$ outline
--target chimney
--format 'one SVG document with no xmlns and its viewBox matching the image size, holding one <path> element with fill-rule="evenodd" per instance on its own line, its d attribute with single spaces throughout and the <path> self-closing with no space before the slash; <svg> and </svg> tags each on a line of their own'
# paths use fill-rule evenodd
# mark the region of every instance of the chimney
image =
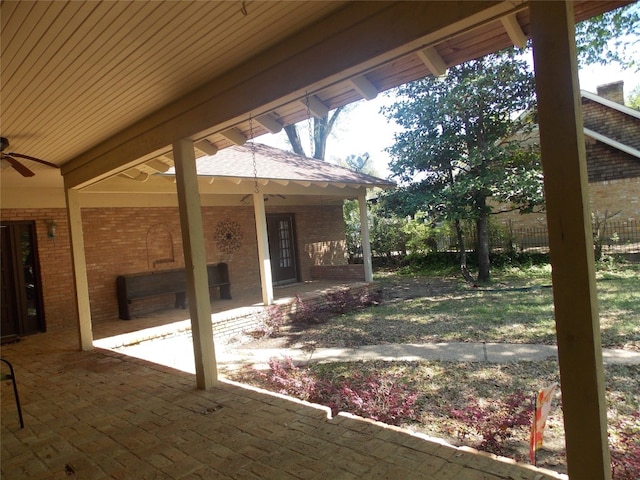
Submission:
<svg viewBox="0 0 640 480">
<path fill-rule="evenodd" d="M 620 81 L 598 86 L 597 89 L 597 95 L 619 104 L 624 105 L 624 101 L 623 86 L 624 83 L 621 79 Z"/>
</svg>

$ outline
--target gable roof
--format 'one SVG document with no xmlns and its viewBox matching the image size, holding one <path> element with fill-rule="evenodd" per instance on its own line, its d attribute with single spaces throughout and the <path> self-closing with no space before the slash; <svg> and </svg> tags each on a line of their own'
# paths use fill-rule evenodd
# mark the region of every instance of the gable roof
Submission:
<svg viewBox="0 0 640 480">
<path fill-rule="evenodd" d="M 640 119 L 640 111 L 634 109 L 613 101 L 588 91 L 582 90 L 580 92 L 582 97 L 618 111 L 624 114 Z"/>
<path fill-rule="evenodd" d="M 610 146 L 618 150 L 640 159 L 640 151 L 632 147 L 619 142 L 611 138 L 594 131 L 585 127 L 583 129 L 585 135 Z"/>
<path fill-rule="evenodd" d="M 584 129 L 584 135 L 634 157 L 640 158 L 640 112 L 617 102 L 593 93 L 581 90 Z M 594 102 L 590 105 L 598 105 L 598 110 L 588 109 L 589 102 Z"/>
<path fill-rule="evenodd" d="M 323 186 L 329 184 L 346 186 L 370 188 L 374 187 L 385 188 L 393 188 L 396 183 L 365 174 L 356 172 L 329 162 L 305 157 L 273 147 L 256 143 L 239 146 L 233 146 L 220 151 L 212 156 L 202 157 L 197 160 L 196 165 L 198 175 L 219 178 L 231 178 L 249 180 L 254 180 L 254 169 L 253 160 L 255 155 L 255 178 L 267 181 L 309 183 Z M 175 175 L 175 169 L 171 168 L 165 175 Z"/>
</svg>

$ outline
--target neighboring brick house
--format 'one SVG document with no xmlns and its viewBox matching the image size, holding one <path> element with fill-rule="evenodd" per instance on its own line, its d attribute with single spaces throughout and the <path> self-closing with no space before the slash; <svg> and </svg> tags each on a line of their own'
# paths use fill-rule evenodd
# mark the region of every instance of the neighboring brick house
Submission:
<svg viewBox="0 0 640 480">
<path fill-rule="evenodd" d="M 350 171 L 322 161 L 309 159 L 258 144 L 226 148 L 212 157 L 199 159 L 198 167 L 207 263 L 228 263 L 233 296 L 259 293 L 261 288 L 253 197 L 256 186 L 264 194 L 270 249 L 285 248 L 287 257 L 281 264 L 291 267 L 278 273 L 276 264 L 273 273 L 275 283 L 301 282 L 327 276 L 337 281 L 363 279 L 362 266 L 348 266 L 342 206 L 344 199 L 363 197 L 367 188 L 392 186 L 389 182 Z M 180 220 L 173 177 L 170 171 L 136 181 L 121 174 L 84 190 L 81 210 L 92 322 L 119 318 L 115 284 L 118 275 L 174 269 L 184 266 Z M 39 286 L 36 293 L 8 292 L 3 289 L 3 308 L 12 301 L 4 295 L 14 295 L 22 304 L 22 311 L 38 312 L 31 325 L 19 320 L 21 332 L 52 330 L 77 325 L 77 312 L 72 293 L 74 288 L 68 217 L 64 202 L 64 191 L 60 177 L 49 182 L 46 171 L 26 180 L 5 171 L 2 180 L 3 281 L 16 285 L 16 275 L 21 276 L 19 247 L 28 244 L 32 248 L 33 272 Z M 173 306 L 174 297 L 139 300 L 132 305 L 133 315 Z M 4 324 L 11 318 L 3 312 L 3 335 L 12 327 Z M 24 185 L 38 186 L 26 193 Z M 55 237 L 50 232 L 51 224 L 56 224 Z M 257 160 L 254 174 L 253 159 Z"/>
<path fill-rule="evenodd" d="M 623 82 L 619 81 L 597 87 L 597 94 L 581 91 L 583 118 L 591 211 L 595 218 L 601 220 L 606 216 L 626 228 L 636 229 L 640 224 L 640 112 L 624 105 Z M 497 220 L 515 231 L 532 228 L 546 228 L 546 216 L 544 212 L 522 215 L 516 212 L 498 214 Z"/>
</svg>

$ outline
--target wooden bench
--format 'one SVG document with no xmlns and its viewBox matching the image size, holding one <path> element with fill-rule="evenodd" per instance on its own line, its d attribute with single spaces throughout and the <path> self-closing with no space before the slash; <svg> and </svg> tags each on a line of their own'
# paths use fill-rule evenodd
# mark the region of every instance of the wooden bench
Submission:
<svg viewBox="0 0 640 480">
<path fill-rule="evenodd" d="M 117 295 L 120 319 L 131 320 L 131 315 L 129 306 L 133 300 L 171 294 L 175 294 L 175 308 L 186 308 L 186 277 L 185 268 L 178 269 L 154 272 L 149 272 L 127 275 L 121 275 L 116 278 Z M 230 283 L 228 272 L 228 267 L 226 263 L 221 263 L 207 266 L 209 288 L 219 287 L 221 299 L 231 299 Z"/>
</svg>

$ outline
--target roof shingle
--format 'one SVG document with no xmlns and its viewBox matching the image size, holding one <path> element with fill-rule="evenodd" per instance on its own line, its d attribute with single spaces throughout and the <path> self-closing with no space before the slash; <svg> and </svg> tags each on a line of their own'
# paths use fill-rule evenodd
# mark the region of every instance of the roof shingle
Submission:
<svg viewBox="0 0 640 480">
<path fill-rule="evenodd" d="M 256 174 L 258 179 L 299 181 L 297 182 L 319 182 L 340 183 L 370 187 L 391 188 L 395 186 L 393 182 L 350 170 L 328 162 L 305 157 L 273 147 L 256 143 L 239 146 L 233 146 L 222 150 L 213 156 L 202 157 L 197 160 L 197 173 L 201 176 L 245 178 L 254 178 L 254 172 L 253 159 L 255 154 Z M 171 168 L 166 174 L 174 174 L 175 170 Z"/>
</svg>

